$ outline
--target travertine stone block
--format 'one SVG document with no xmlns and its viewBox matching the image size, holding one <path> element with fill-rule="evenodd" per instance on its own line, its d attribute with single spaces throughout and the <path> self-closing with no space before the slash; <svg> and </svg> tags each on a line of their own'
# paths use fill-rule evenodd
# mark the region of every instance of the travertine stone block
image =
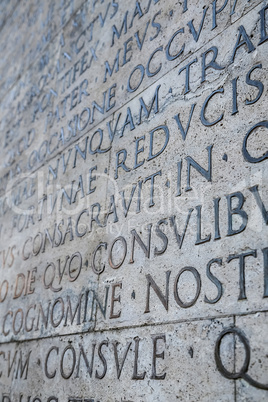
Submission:
<svg viewBox="0 0 268 402">
<path fill-rule="evenodd" d="M 268 3 L 261 1 L 232 0 L 196 1 L 147 0 L 137 1 L 72 0 L 59 2 L 43 1 L 1 2 L 0 47 L 3 56 L 0 62 L 0 122 L 2 143 L 0 158 L 0 402 L 57 402 L 267 401 L 267 336 L 268 282 L 267 89 Z"/>
</svg>

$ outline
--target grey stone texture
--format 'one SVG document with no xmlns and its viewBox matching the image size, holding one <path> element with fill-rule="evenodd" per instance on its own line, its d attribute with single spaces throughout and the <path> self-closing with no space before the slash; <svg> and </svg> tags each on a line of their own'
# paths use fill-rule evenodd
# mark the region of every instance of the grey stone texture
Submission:
<svg viewBox="0 0 268 402">
<path fill-rule="evenodd" d="M 268 5 L 266 1 L 229 0 L 199 1 L 143 0 L 139 1 L 65 0 L 56 1 L 3 1 L 0 6 L 0 93 L 1 161 L 0 194 L 0 402 L 85 402 L 266 401 L 268 396 L 268 355 L 267 332 L 268 288 L 267 77 Z"/>
</svg>

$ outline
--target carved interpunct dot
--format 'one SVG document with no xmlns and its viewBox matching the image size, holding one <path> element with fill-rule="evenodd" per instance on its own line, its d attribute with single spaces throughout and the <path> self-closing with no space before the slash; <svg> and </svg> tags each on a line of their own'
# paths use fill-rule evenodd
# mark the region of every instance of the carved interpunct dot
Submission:
<svg viewBox="0 0 268 402">
<path fill-rule="evenodd" d="M 0 113 L 1 117 L 0 226 L 0 402 L 122 402 L 267 400 L 267 364 L 268 258 L 267 232 L 268 218 L 267 177 L 267 87 L 268 5 L 263 1 L 208 0 L 128 0 L 18 1 L 2 1 L 0 8 Z"/>
</svg>

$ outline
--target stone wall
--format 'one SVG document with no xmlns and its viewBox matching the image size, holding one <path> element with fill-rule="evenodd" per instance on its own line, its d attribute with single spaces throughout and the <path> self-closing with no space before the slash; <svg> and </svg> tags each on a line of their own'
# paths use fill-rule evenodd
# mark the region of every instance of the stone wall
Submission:
<svg viewBox="0 0 268 402">
<path fill-rule="evenodd" d="M 139 0 L 58 0 L 1 1 L 0 27 L 1 163 L 0 193 L 0 402 L 84 402 L 267 401 L 268 342 L 267 338 L 268 278 L 267 88 L 268 2 L 256 0 Z"/>
</svg>

